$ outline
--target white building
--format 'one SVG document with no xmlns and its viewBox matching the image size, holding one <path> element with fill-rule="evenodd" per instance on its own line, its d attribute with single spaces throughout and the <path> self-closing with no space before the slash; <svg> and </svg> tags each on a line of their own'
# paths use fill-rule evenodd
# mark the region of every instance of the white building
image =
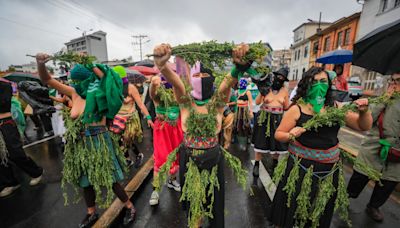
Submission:
<svg viewBox="0 0 400 228">
<path fill-rule="evenodd" d="M 393 22 L 400 19 L 400 0 L 366 0 L 362 1 L 358 0 L 356 1 L 363 4 L 363 6 L 359 23 L 359 27 L 357 35 L 356 40 L 358 40 L 379 27 Z M 382 87 L 382 83 L 376 83 L 377 79 L 381 81 L 382 76 L 378 73 L 372 71 L 368 71 L 362 68 L 353 65 L 352 70 L 352 75 L 360 75 L 362 79 L 362 84 L 364 90 L 372 92 L 376 94 L 381 93 L 378 91 L 383 91 Z"/>
<path fill-rule="evenodd" d="M 35 62 L 31 62 L 27 64 L 17 65 L 12 65 L 10 66 L 14 68 L 16 72 L 22 72 L 33 73 L 37 73 L 37 63 Z"/>
<path fill-rule="evenodd" d="M 329 26 L 332 23 L 312 21 L 310 19 L 309 22 L 304 23 L 299 26 L 293 30 L 294 36 L 293 44 L 291 46 L 291 50 L 292 54 L 291 59 L 290 69 L 288 79 L 298 81 L 301 79 L 302 73 L 306 71 L 309 67 L 310 45 L 309 37 L 310 37 L 316 33 L 318 29 L 323 29 Z"/>
<path fill-rule="evenodd" d="M 68 51 L 71 51 L 81 53 L 86 53 L 89 55 L 95 56 L 96 57 L 98 62 L 103 62 L 108 61 L 107 45 L 106 38 L 106 33 L 102 31 L 98 31 L 88 35 L 84 34 L 82 37 L 76 38 L 66 43 L 65 44 L 67 48 Z"/>
</svg>

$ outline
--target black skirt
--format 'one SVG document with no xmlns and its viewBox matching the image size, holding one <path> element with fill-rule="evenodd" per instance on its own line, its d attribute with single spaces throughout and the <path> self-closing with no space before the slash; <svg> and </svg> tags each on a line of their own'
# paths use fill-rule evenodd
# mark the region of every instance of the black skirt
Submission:
<svg viewBox="0 0 400 228">
<path fill-rule="evenodd" d="M 217 172 L 217 176 L 220 187 L 219 190 L 216 187 L 214 190 L 214 202 L 212 211 L 214 218 L 209 220 L 209 228 L 217 228 L 224 227 L 224 211 L 225 189 L 224 166 L 224 158 L 221 150 L 219 145 L 213 148 L 205 149 L 207 151 L 204 154 L 196 156 L 192 156 L 192 149 L 182 145 L 179 151 L 179 157 L 180 161 L 179 172 L 180 183 L 183 188 L 185 181 L 185 175 L 187 171 L 187 163 L 190 157 L 198 167 L 200 171 L 205 169 L 211 171 L 214 166 L 218 164 Z M 185 211 L 188 211 L 190 206 L 188 201 L 183 201 L 182 206 Z M 207 196 L 207 204 L 209 204 L 211 199 Z"/>
<path fill-rule="evenodd" d="M 268 113 L 265 121 L 260 126 L 257 121 L 261 111 L 259 111 L 255 116 L 254 128 L 253 133 L 252 139 L 252 143 L 254 146 L 254 151 L 262 153 L 277 152 L 286 152 L 288 148 L 288 143 L 282 143 L 276 140 L 274 136 L 275 132 L 279 125 L 282 119 L 283 114 L 270 114 L 270 133 L 268 137 L 266 136 L 268 116 Z"/>
<path fill-rule="evenodd" d="M 271 210 L 269 214 L 269 219 L 274 225 L 285 228 L 291 228 L 295 226 L 295 213 L 297 206 L 296 199 L 300 192 L 302 183 L 306 172 L 303 168 L 299 168 L 299 178 L 296 183 L 296 190 L 292 198 L 291 203 L 289 209 L 287 206 L 287 202 L 288 198 L 287 193 L 282 190 L 286 185 L 289 174 L 293 167 L 294 163 L 294 159 L 289 155 L 286 168 L 285 173 L 278 185 L 273 201 Z M 324 228 L 329 228 L 334 211 L 334 205 L 337 194 L 335 191 L 326 206 L 324 212 L 321 216 L 319 220 L 319 227 Z M 315 161 L 309 160 L 303 158 L 300 163 L 304 167 L 308 168 L 313 164 L 313 172 L 321 172 L 330 171 L 335 164 L 328 164 L 320 163 Z M 319 187 L 318 178 L 312 175 L 312 183 L 310 195 L 310 201 L 314 203 Z M 336 170 L 333 176 L 333 184 L 336 190 L 338 185 L 338 180 L 339 170 Z M 311 223 L 304 226 L 306 227 L 311 227 Z"/>
<path fill-rule="evenodd" d="M 238 107 L 238 109 L 236 113 L 235 112 L 234 130 L 235 134 L 238 136 L 242 137 L 246 137 L 250 135 L 251 131 L 250 120 L 251 122 L 249 115 L 249 111 L 248 107 Z"/>
</svg>

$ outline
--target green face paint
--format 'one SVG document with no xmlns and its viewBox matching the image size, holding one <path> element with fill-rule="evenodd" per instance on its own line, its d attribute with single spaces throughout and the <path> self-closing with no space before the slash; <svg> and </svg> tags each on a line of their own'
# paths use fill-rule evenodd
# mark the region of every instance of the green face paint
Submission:
<svg viewBox="0 0 400 228">
<path fill-rule="evenodd" d="M 319 113 L 323 106 L 324 106 L 325 100 L 326 98 L 325 97 L 327 93 L 329 86 L 330 85 L 326 82 L 319 82 L 313 84 L 309 90 L 308 89 L 307 95 L 305 100 L 306 102 L 311 104 L 315 113 Z"/>
</svg>

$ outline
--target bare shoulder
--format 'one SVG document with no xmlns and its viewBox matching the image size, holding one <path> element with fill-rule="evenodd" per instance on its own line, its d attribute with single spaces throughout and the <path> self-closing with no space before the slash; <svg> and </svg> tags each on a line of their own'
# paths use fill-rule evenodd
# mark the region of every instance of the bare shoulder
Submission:
<svg viewBox="0 0 400 228">
<path fill-rule="evenodd" d="M 299 105 L 295 104 L 293 105 L 285 112 L 285 116 L 289 116 L 292 117 L 297 120 L 300 118 L 300 109 Z"/>
</svg>

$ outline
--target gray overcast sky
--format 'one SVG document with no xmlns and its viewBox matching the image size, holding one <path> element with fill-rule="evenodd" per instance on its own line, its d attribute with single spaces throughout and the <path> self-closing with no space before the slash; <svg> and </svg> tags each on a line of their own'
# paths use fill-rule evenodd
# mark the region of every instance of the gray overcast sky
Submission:
<svg viewBox="0 0 400 228">
<path fill-rule="evenodd" d="M 83 34 L 74 28 L 77 26 L 84 29 L 102 30 L 107 32 L 108 53 L 110 59 L 133 56 L 134 60 L 139 60 L 138 47 L 133 48 L 131 34 L 145 34 L 149 36 L 151 41 L 144 45 L 144 53 L 150 53 L 155 44 L 163 42 L 175 44 L 214 39 L 221 41 L 247 42 L 263 40 L 269 42 L 274 49 L 288 48 L 291 44 L 293 35 L 292 30 L 309 18 L 317 20 L 321 11 L 323 21 L 333 21 L 361 10 L 362 6 L 358 4 L 356 0 L 285 0 L 274 1 L 270 0 L 201 0 L 194 1 L 188 0 L 148 0 L 142 1 L 125 0 L 0 0 L 0 26 L 2 33 L 0 37 L 0 69 L 5 69 L 12 64 L 22 64 L 34 60 L 24 55 L 40 52 L 54 53 L 62 48 L 66 42 Z"/>
</svg>

